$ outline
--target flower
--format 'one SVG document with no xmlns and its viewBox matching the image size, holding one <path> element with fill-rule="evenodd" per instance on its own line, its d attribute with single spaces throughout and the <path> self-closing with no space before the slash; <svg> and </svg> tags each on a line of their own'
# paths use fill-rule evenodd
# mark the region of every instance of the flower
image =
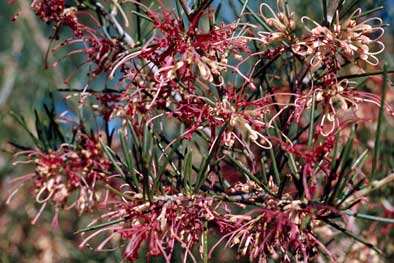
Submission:
<svg viewBox="0 0 394 263">
<path fill-rule="evenodd" d="M 292 45 L 292 50 L 297 54 L 305 57 L 310 56 L 311 73 L 324 65 L 329 66 L 328 73 L 331 69 L 338 70 L 340 66 L 338 61 L 337 52 L 350 61 L 355 61 L 355 59 L 360 59 L 369 64 L 374 66 L 378 65 L 379 61 L 376 55 L 380 54 L 384 49 L 384 44 L 379 39 L 383 36 L 384 32 L 381 19 L 376 17 L 359 22 L 355 19 L 361 15 L 361 9 L 359 8 L 348 17 L 340 24 L 339 13 L 336 14 L 336 21 L 331 28 L 321 25 L 312 19 L 305 16 L 300 19 L 304 27 L 310 34 L 305 35 L 295 41 Z M 369 51 L 372 44 L 379 46 L 378 51 Z M 374 21 L 378 21 L 377 25 L 368 24 Z M 327 60 L 332 62 L 327 64 Z"/>
<path fill-rule="evenodd" d="M 97 205 L 99 197 L 98 190 L 98 182 L 102 181 L 108 184 L 110 177 L 104 173 L 110 170 L 111 162 L 105 159 L 100 145 L 97 140 L 81 135 L 79 141 L 80 145 L 77 149 L 70 145 L 64 144 L 57 150 L 51 150 L 47 153 L 39 151 L 21 152 L 29 158 L 28 162 L 34 162 L 36 166 L 35 172 L 30 178 L 33 182 L 34 190 L 36 194 L 36 202 L 42 205 L 40 210 L 32 222 L 35 223 L 43 210 L 49 203 L 53 204 L 56 208 L 56 212 L 54 222 L 56 222 L 57 213 L 59 209 L 69 209 L 74 208 L 81 214 L 91 209 Z M 76 199 L 71 196 L 77 193 Z"/>
<path fill-rule="evenodd" d="M 286 10 L 286 4 L 284 0 L 277 0 L 277 7 L 278 11 L 274 12 L 272 8 L 266 3 L 262 3 L 260 6 L 260 15 L 266 23 L 272 30 L 268 31 L 259 31 L 258 33 L 260 40 L 266 45 L 274 42 L 278 42 L 284 40 L 288 40 L 292 38 L 292 34 L 295 28 L 295 12 L 288 13 Z M 264 9 L 266 9 L 270 12 L 271 18 L 265 15 Z"/>
<path fill-rule="evenodd" d="M 348 79 L 342 79 L 339 82 L 335 74 L 328 74 L 321 80 L 322 82 L 318 85 L 314 85 L 305 95 L 301 96 L 296 99 L 296 111 L 303 111 L 304 108 L 311 108 L 314 95 L 317 108 L 320 104 L 323 110 L 320 122 L 321 131 L 321 135 L 328 136 L 336 131 L 340 126 L 340 122 L 343 122 L 347 121 L 345 113 L 357 113 L 360 105 L 363 103 L 370 103 L 379 107 L 381 107 L 380 97 L 371 93 L 359 91 L 354 87 L 351 84 Z M 382 105 L 388 113 L 393 114 L 393 109 L 387 104 Z M 360 119 L 356 117 L 353 121 Z M 295 114 L 294 117 L 299 115 Z"/>
<path fill-rule="evenodd" d="M 85 238 L 80 247 L 85 246 L 89 240 L 104 231 L 110 231 L 110 235 L 98 246 L 98 250 L 103 249 L 114 235 L 120 235 L 121 239 L 126 240 L 127 244 L 124 251 L 125 259 L 132 261 L 138 259 L 138 251 L 144 241 L 146 241 L 148 248 L 147 258 L 152 256 L 163 255 L 166 262 L 171 262 L 171 259 L 175 243 L 178 242 L 186 251 L 183 261 L 184 263 L 189 256 L 193 262 L 197 262 L 192 252 L 192 248 L 201 238 L 202 234 L 205 230 L 204 226 L 205 222 L 214 222 L 217 213 L 212 210 L 213 202 L 212 198 L 195 195 L 191 196 L 175 195 L 158 197 L 151 201 L 142 200 L 142 195 L 135 194 L 132 198 L 123 202 L 117 202 L 113 204 L 113 210 L 103 217 L 110 221 L 121 220 L 122 222 L 100 230 Z"/>
<path fill-rule="evenodd" d="M 357 53 L 360 59 L 370 64 L 375 66 L 379 64 L 379 61 L 376 55 L 382 53 L 384 49 L 384 44 L 379 39 L 383 36 L 384 32 L 382 19 L 377 17 L 370 18 L 358 23 L 356 19 L 361 15 L 362 11 L 359 7 L 347 18 L 340 24 L 338 11 L 336 17 L 336 22 L 334 26 L 334 31 L 338 45 L 341 49 L 344 56 L 351 61 L 354 59 Z M 380 48 L 376 51 L 370 51 L 370 45 L 376 43 Z M 375 21 L 378 23 L 375 25 L 367 24 Z"/>
<path fill-rule="evenodd" d="M 319 247 L 331 257 L 330 253 L 323 244 L 319 242 L 316 236 L 313 232 L 313 227 L 316 216 L 311 213 L 322 214 L 330 210 L 328 207 L 308 205 L 298 200 L 284 200 L 278 201 L 273 199 L 269 199 L 264 202 L 266 207 L 253 209 L 243 216 L 231 215 L 224 215 L 225 219 L 233 222 L 233 228 L 223 235 L 228 238 L 226 246 L 237 246 L 240 254 L 244 256 L 249 256 L 251 262 L 266 262 L 270 257 L 285 262 L 292 262 L 289 256 L 292 255 L 300 262 L 308 262 L 316 256 Z"/>
</svg>

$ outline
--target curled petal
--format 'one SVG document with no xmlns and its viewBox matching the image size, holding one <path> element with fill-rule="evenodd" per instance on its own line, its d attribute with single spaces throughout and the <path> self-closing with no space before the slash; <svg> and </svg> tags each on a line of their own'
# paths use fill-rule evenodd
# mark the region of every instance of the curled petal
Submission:
<svg viewBox="0 0 394 263">
<path fill-rule="evenodd" d="M 302 16 L 304 17 L 301 17 L 301 22 L 306 30 L 310 32 L 311 33 L 313 33 L 313 28 L 312 30 L 309 26 L 308 28 L 307 22 L 311 23 L 311 25 L 315 25 L 317 28 L 321 28 L 322 26 L 314 20 L 306 16 Z"/>
<path fill-rule="evenodd" d="M 48 185 L 46 185 L 42 187 L 36 196 L 36 202 L 39 203 L 45 203 L 52 197 L 55 192 L 55 190 L 50 191 L 49 190 L 47 186 Z M 48 192 L 49 193 L 45 198 L 41 199 L 41 194 L 42 196 L 45 191 L 49 191 Z"/>
</svg>

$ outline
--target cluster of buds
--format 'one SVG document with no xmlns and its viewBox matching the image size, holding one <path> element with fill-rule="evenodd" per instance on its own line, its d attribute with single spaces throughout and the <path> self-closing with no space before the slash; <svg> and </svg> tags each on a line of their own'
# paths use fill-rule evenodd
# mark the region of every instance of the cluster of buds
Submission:
<svg viewBox="0 0 394 263">
<path fill-rule="evenodd" d="M 70 28 L 75 36 L 82 36 L 86 30 L 90 29 L 79 22 L 77 16 L 79 13 L 77 9 L 72 7 L 66 9 L 64 0 L 52 0 L 48 1 L 42 0 L 34 0 L 31 5 L 31 9 L 32 9 L 40 19 L 46 22 L 55 22 L 55 38 L 58 38 L 58 32 L 61 26 L 65 26 Z"/>
<path fill-rule="evenodd" d="M 36 1 L 32 1 L 31 7 L 32 9 L 40 19 L 46 22 L 53 21 L 58 21 L 62 19 L 64 13 L 65 7 L 65 5 L 64 0 L 53 0 L 49 1 L 39 0 L 34 0 Z"/>
</svg>

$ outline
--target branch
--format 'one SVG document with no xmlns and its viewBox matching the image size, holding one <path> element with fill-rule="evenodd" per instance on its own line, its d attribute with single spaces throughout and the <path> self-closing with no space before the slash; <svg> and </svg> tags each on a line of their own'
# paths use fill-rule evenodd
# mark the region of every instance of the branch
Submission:
<svg viewBox="0 0 394 263">
<path fill-rule="evenodd" d="M 114 16 L 110 13 L 105 10 L 101 3 L 96 2 L 95 4 L 97 12 L 102 16 L 108 20 L 110 24 L 114 27 L 118 34 L 119 34 L 120 38 L 119 40 L 124 42 L 132 48 L 134 48 L 136 44 L 132 37 L 127 33 Z"/>
<path fill-rule="evenodd" d="M 179 0 L 180 3 L 183 9 L 189 20 L 190 20 L 190 13 L 191 11 L 185 0 Z"/>
<path fill-rule="evenodd" d="M 345 208 L 354 203 L 358 201 L 363 197 L 367 195 L 371 192 L 375 190 L 379 189 L 393 182 L 394 182 L 394 172 L 386 177 L 380 180 L 377 180 L 373 181 L 367 186 L 359 191 L 358 191 L 348 199 L 342 203 L 341 208 Z"/>
</svg>

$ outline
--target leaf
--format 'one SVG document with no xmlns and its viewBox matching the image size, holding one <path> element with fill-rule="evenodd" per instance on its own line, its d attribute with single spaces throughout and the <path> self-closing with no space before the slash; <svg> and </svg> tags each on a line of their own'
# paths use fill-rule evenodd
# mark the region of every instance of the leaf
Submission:
<svg viewBox="0 0 394 263">
<path fill-rule="evenodd" d="M 340 155 L 339 160 L 337 160 L 334 169 L 331 169 L 330 174 L 328 178 L 326 186 L 324 188 L 324 198 L 328 203 L 332 203 L 336 197 L 338 193 L 339 187 L 340 184 L 343 179 L 345 170 L 346 169 L 348 168 L 348 163 L 350 166 L 351 160 L 350 153 L 353 147 L 355 132 L 357 128 L 357 125 L 355 125 L 352 130 L 346 143 Z M 337 171 L 340 165 L 342 165 L 337 181 L 336 185 L 335 183 L 335 188 L 331 195 L 330 194 L 330 193 L 332 189 L 332 182 Z"/>
<path fill-rule="evenodd" d="M 192 184 L 191 180 L 193 171 L 192 160 L 192 149 L 188 148 L 183 164 L 183 173 L 182 173 L 184 185 L 187 193 L 190 194 Z"/>
<path fill-rule="evenodd" d="M 144 130 L 143 136 L 142 153 L 141 151 L 142 159 L 142 165 L 143 187 L 143 191 L 144 197 L 148 199 L 148 200 L 152 200 L 152 193 L 150 185 L 150 181 L 149 177 L 155 178 L 152 174 L 152 161 L 153 155 L 157 155 L 157 148 L 152 146 L 153 136 L 149 128 L 149 125 L 145 125 Z"/>
<path fill-rule="evenodd" d="M 274 178 L 275 184 L 279 186 L 281 181 L 279 171 L 278 165 L 277 165 L 275 153 L 273 148 L 272 146 L 269 150 L 269 152 L 271 160 L 272 167 L 274 175 Z M 269 133 L 269 128 L 266 128 L 266 133 L 267 131 L 268 136 L 271 136 L 270 131 Z"/>
<path fill-rule="evenodd" d="M 202 161 L 201 163 L 201 167 L 198 173 L 197 182 L 195 186 L 194 192 L 197 193 L 199 190 L 201 186 L 207 178 L 209 170 L 209 165 L 221 144 L 221 137 L 223 133 L 227 126 L 227 124 L 221 128 L 212 145 L 209 150 L 208 157 L 204 156 Z"/>
<path fill-rule="evenodd" d="M 38 141 L 41 146 L 40 148 L 44 149 L 45 153 L 46 152 L 50 149 L 47 139 L 47 138 L 45 134 L 45 128 L 42 122 L 39 117 L 37 110 L 34 110 L 35 120 L 36 134 L 37 132 Z"/>
<path fill-rule="evenodd" d="M 122 151 L 125 158 L 125 163 L 127 168 L 130 173 L 131 177 L 132 180 L 136 190 L 139 191 L 140 191 L 139 186 L 139 180 L 135 171 L 135 161 L 131 153 L 130 147 L 127 143 L 127 140 L 126 135 L 121 132 L 120 131 L 119 135 Z"/>
<path fill-rule="evenodd" d="M 128 220 L 128 217 L 124 217 L 126 218 L 122 218 L 115 220 L 111 221 L 97 225 L 92 226 L 81 229 L 75 232 L 74 234 L 77 234 L 94 230 L 106 227 L 112 225 L 120 223 L 125 221 Z"/>
<path fill-rule="evenodd" d="M 10 114 L 19 125 L 27 132 L 29 136 L 33 141 L 33 142 L 37 147 L 41 148 L 41 145 L 37 138 L 30 130 L 23 116 L 12 111 L 11 110 Z"/>
<path fill-rule="evenodd" d="M 387 70 L 387 66 L 385 63 L 383 71 L 383 82 L 381 99 L 378 119 L 377 130 L 376 129 L 374 148 L 372 164 L 371 176 L 371 180 L 376 177 L 376 173 L 377 163 L 380 152 L 381 145 L 380 138 L 382 126 L 384 115 L 385 100 L 386 96 L 387 82 L 387 76 L 388 72 Z"/>
<path fill-rule="evenodd" d="M 142 153 L 143 159 L 147 160 L 150 159 L 150 151 L 152 147 L 152 135 L 149 128 L 149 125 L 145 125 L 144 129 L 143 138 Z"/>
<path fill-rule="evenodd" d="M 161 176 L 166 170 L 168 164 L 169 162 L 171 166 L 179 176 L 180 174 L 180 173 L 178 169 L 175 165 L 171 160 L 174 153 L 175 155 L 175 153 L 182 159 L 185 157 L 181 154 L 180 154 L 178 149 L 182 142 L 181 137 L 180 137 L 178 138 L 177 138 L 176 142 L 171 145 L 171 149 L 169 152 L 169 153 L 164 152 L 165 149 L 164 148 L 161 144 L 162 143 L 158 142 L 158 145 L 160 149 L 164 156 L 164 161 L 161 163 L 159 168 L 158 169 L 158 175 Z"/>
<path fill-rule="evenodd" d="M 131 122 L 129 121 L 131 120 L 127 120 L 127 123 L 128 131 L 130 131 L 131 138 L 132 142 L 135 146 L 136 148 L 140 148 L 140 144 L 138 138 L 138 137 Z"/>
<path fill-rule="evenodd" d="M 144 14 L 138 12 L 134 10 L 132 10 L 131 13 L 133 13 L 133 14 L 146 20 L 147 21 L 151 22 L 152 23 L 154 22 L 151 18 Z"/>
<path fill-rule="evenodd" d="M 383 252 L 378 248 L 374 245 L 368 242 L 362 238 L 355 234 L 349 231 L 333 222 L 326 219 L 324 219 L 322 220 L 336 229 L 340 231 L 344 234 L 352 238 L 366 246 L 376 251 L 377 253 L 382 254 Z"/>
<path fill-rule="evenodd" d="M 246 8 L 250 15 L 252 15 L 259 24 L 263 26 L 263 28 L 269 32 L 271 32 L 271 28 L 267 25 L 265 21 L 257 15 L 255 11 L 253 11 L 246 3 Z M 242 0 L 239 0 L 239 2 L 243 5 L 241 6 L 245 6 L 246 1 Z"/>
<path fill-rule="evenodd" d="M 65 139 L 60 129 L 59 125 L 56 121 L 56 115 L 54 106 L 53 104 L 50 110 L 47 105 L 44 105 L 44 109 L 48 117 L 49 121 L 49 129 L 48 133 L 52 135 L 49 137 L 48 135 L 48 140 L 50 144 L 51 148 L 58 148 L 61 144 L 65 143 Z"/>
<path fill-rule="evenodd" d="M 352 211 L 348 210 L 344 212 L 346 215 L 355 217 L 361 219 L 373 221 L 379 222 L 383 223 L 394 224 L 394 219 L 392 218 L 387 218 L 375 216 L 370 215 L 361 213 L 353 213 Z"/>
<path fill-rule="evenodd" d="M 312 103 L 310 112 L 310 116 L 309 121 L 310 121 L 309 125 L 308 144 L 309 147 L 312 146 L 313 141 L 314 129 L 314 124 L 315 106 L 316 96 L 314 92 L 312 98 Z"/>
<path fill-rule="evenodd" d="M 99 140 L 100 144 L 104 152 L 108 158 L 111 162 L 117 172 L 124 178 L 126 178 L 126 176 L 123 170 L 119 165 L 117 160 L 118 158 L 115 152 L 100 139 Z"/>
<path fill-rule="evenodd" d="M 238 160 L 237 160 L 232 156 L 228 154 L 226 154 L 226 155 L 232 164 L 236 166 L 242 173 L 243 171 L 244 176 L 253 181 L 259 185 L 268 193 L 272 196 L 276 196 L 268 187 L 268 186 L 263 183 L 262 185 L 261 181 L 258 178 L 254 176 L 252 172 L 248 169 Z"/>
<path fill-rule="evenodd" d="M 386 70 L 378 71 L 372 71 L 364 73 L 360 73 L 356 74 L 345 75 L 338 77 L 338 81 L 342 80 L 343 79 L 359 78 L 364 77 L 377 75 L 381 75 L 386 73 L 387 74 L 394 73 L 394 69 L 387 69 L 386 67 Z"/>
<path fill-rule="evenodd" d="M 268 181 L 268 178 L 266 172 L 266 168 L 264 158 L 261 158 L 260 162 L 261 166 L 261 171 L 262 183 L 265 185 L 267 185 Z"/>
</svg>

